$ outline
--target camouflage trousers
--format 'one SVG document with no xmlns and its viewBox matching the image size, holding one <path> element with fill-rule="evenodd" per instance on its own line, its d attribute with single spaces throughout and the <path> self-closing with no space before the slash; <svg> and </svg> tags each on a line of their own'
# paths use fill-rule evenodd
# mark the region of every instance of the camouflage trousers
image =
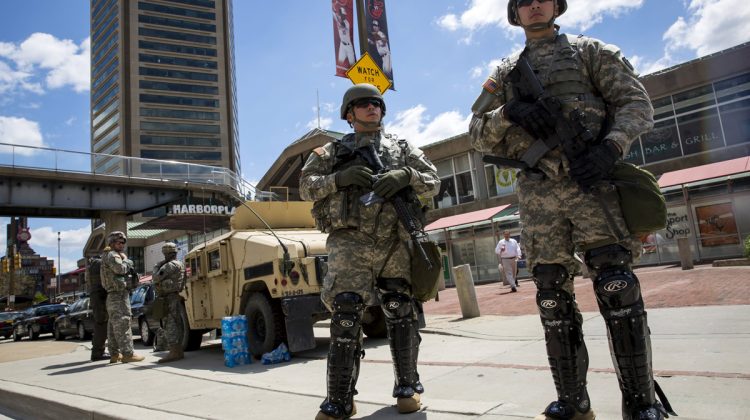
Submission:
<svg viewBox="0 0 750 420">
<path fill-rule="evenodd" d="M 181 345 L 184 333 L 181 312 L 182 298 L 176 293 L 171 293 L 166 296 L 168 309 L 167 315 L 161 320 L 165 335 L 167 348 L 177 345 Z"/>
<path fill-rule="evenodd" d="M 132 355 L 134 351 L 130 322 L 131 322 L 131 310 L 129 292 L 125 291 L 109 292 L 106 301 L 106 305 L 108 316 L 108 343 L 107 345 L 110 355 L 119 354 L 128 355 Z"/>
<path fill-rule="evenodd" d="M 410 282 L 410 258 L 409 242 L 402 241 L 396 233 L 387 238 L 378 238 L 354 229 L 340 229 L 329 234 L 326 245 L 328 256 L 327 271 L 321 292 L 321 300 L 331 310 L 334 298 L 339 294 L 345 292 L 351 292 L 359 294 L 368 306 L 380 305 L 376 282 L 376 277 L 396 279 L 398 278 Z M 390 257 L 386 259 L 394 243 L 396 244 Z M 404 293 L 410 295 L 410 291 L 405 289 Z"/>
<path fill-rule="evenodd" d="M 520 212 L 522 226 L 521 244 L 527 257 L 529 270 L 533 273 L 534 267 L 539 264 L 561 264 L 571 274 L 579 271 L 579 262 L 574 256 L 575 250 L 580 252 L 611 244 L 618 243 L 631 252 L 634 262 L 641 254 L 641 241 L 634 235 L 630 234 L 623 218 L 617 193 L 613 188 L 606 186 L 599 187 L 596 194 L 584 193 L 572 179 L 566 176 L 553 179 L 546 178 L 541 180 L 531 179 L 524 172 L 520 172 L 518 180 Z M 570 293 L 574 293 L 572 279 L 568 279 L 563 288 Z M 594 278 L 599 274 L 589 268 L 590 278 Z"/>
</svg>

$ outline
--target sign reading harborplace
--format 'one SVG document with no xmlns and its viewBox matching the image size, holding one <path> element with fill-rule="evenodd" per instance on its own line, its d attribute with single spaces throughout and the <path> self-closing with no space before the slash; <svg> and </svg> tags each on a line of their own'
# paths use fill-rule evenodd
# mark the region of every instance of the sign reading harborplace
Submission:
<svg viewBox="0 0 750 420">
<path fill-rule="evenodd" d="M 363 83 L 368 83 L 377 87 L 382 95 L 391 86 L 391 82 L 385 75 L 369 54 L 366 51 L 361 57 L 347 72 L 347 76 L 354 84 Z"/>
</svg>

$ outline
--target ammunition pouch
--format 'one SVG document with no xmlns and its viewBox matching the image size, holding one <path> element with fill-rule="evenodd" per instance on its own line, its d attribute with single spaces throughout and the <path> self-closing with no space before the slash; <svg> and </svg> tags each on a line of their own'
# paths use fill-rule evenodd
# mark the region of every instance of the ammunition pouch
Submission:
<svg viewBox="0 0 750 420">
<path fill-rule="evenodd" d="M 157 297 L 153 302 L 149 310 L 151 316 L 156 320 L 160 320 L 166 317 L 169 311 L 168 302 L 166 297 Z"/>
<path fill-rule="evenodd" d="M 440 249 L 435 241 L 420 242 L 432 267 L 428 268 L 427 263 L 419 253 L 415 252 L 411 259 L 411 282 L 412 294 L 414 298 L 421 302 L 426 302 L 433 299 L 437 296 L 440 276 L 442 273 L 442 261 Z"/>
</svg>

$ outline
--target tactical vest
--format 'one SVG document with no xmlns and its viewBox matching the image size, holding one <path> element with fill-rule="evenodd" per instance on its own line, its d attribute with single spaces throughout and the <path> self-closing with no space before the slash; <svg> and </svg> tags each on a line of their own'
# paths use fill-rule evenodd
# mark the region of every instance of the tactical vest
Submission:
<svg viewBox="0 0 750 420">
<path fill-rule="evenodd" d="M 329 233 L 338 229 L 357 229 L 365 233 L 379 237 L 387 237 L 393 234 L 397 228 L 398 219 L 392 205 L 387 202 L 383 202 L 366 205 L 361 201 L 361 197 L 369 193 L 372 189 L 356 186 L 349 186 L 340 189 L 322 200 L 317 201 L 313 207 L 312 214 L 316 221 L 316 225 L 321 231 Z M 354 134 L 348 134 L 341 140 L 333 143 L 333 157 L 332 174 L 352 166 L 359 165 L 368 166 L 367 161 L 354 151 Z M 407 145 L 405 140 L 397 140 L 398 148 L 390 147 L 388 153 L 379 153 L 385 171 L 396 168 L 406 167 Z M 380 142 L 392 142 L 391 138 L 383 137 Z"/>
<path fill-rule="evenodd" d="M 85 272 L 85 276 L 88 294 L 100 293 L 105 291 L 101 281 L 101 257 L 90 257 L 87 261 Z"/>
<path fill-rule="evenodd" d="M 582 41 L 582 36 L 577 37 L 566 34 L 561 34 L 556 37 L 553 48 L 547 53 L 543 54 L 537 50 L 526 48 L 520 54 L 516 54 L 504 60 L 505 77 L 509 71 L 513 69 L 521 54 L 525 54 L 543 86 L 546 94 L 558 98 L 566 115 L 576 109 L 583 111 L 585 117 L 582 122 L 593 133 L 595 138 L 603 138 L 608 132 L 613 113 L 609 112 L 601 94 L 591 80 L 590 71 L 582 60 L 578 44 Z M 561 152 L 559 148 L 550 152 L 542 160 L 548 159 L 561 160 Z M 505 84 L 505 92 L 508 99 L 513 97 L 512 86 Z M 532 141 L 531 136 L 525 135 L 525 140 Z"/>
</svg>

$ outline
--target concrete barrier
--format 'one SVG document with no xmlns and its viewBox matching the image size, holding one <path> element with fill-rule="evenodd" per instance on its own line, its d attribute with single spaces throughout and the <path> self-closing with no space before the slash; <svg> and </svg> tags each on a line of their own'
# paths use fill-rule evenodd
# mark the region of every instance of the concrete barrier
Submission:
<svg viewBox="0 0 750 420">
<path fill-rule="evenodd" d="M 455 276 L 457 294 L 463 318 L 480 317 L 480 312 L 478 303 L 470 265 L 468 264 L 453 267 L 454 276 Z"/>
</svg>

